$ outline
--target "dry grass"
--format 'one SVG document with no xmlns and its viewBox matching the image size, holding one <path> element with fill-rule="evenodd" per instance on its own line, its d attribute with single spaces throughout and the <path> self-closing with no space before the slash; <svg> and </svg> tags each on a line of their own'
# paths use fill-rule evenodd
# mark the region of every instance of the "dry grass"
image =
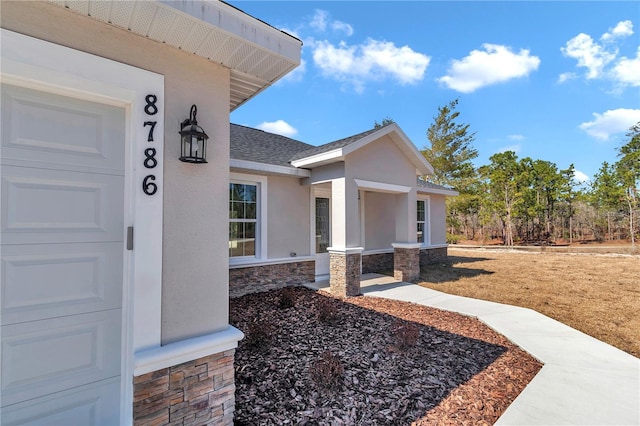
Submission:
<svg viewBox="0 0 640 426">
<path fill-rule="evenodd" d="M 421 275 L 423 286 L 448 293 L 525 307 L 533 309 L 640 358 L 640 256 L 503 252 L 487 250 L 463 250 L 449 247 L 449 264 L 430 265 Z"/>
</svg>

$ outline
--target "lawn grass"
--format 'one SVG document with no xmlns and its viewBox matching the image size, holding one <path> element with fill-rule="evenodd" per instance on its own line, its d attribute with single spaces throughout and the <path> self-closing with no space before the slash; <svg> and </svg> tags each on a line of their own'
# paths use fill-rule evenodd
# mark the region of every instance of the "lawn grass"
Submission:
<svg viewBox="0 0 640 426">
<path fill-rule="evenodd" d="M 540 253 L 524 253 L 461 249 L 449 247 L 449 263 L 430 265 L 422 271 L 420 285 L 447 293 L 530 308 L 535 310 L 640 358 L 640 256 Z"/>
</svg>

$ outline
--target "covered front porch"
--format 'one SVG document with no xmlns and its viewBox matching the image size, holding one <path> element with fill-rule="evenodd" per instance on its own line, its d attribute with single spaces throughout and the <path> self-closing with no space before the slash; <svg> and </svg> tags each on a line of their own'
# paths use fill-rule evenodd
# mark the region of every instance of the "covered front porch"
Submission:
<svg viewBox="0 0 640 426">
<path fill-rule="evenodd" d="M 416 212 L 417 193 L 414 187 L 342 177 L 312 183 L 315 210 L 313 222 L 316 263 L 316 282 L 328 284 L 332 293 L 339 296 L 354 296 L 360 294 L 363 269 L 363 256 L 368 259 L 375 258 L 385 259 L 372 269 L 376 271 L 392 269 L 395 278 L 401 281 L 415 281 L 420 275 L 420 250 L 422 243 L 418 241 L 419 236 Z M 371 270 L 373 265 L 368 261 L 365 271 Z"/>
<path fill-rule="evenodd" d="M 318 281 L 328 280 L 332 293 L 342 297 L 360 295 L 363 256 L 377 255 L 393 268 L 395 278 L 404 281 L 416 281 L 420 272 L 420 251 L 429 241 L 424 238 L 430 231 L 430 218 L 425 208 L 428 204 L 416 177 L 433 173 L 433 168 L 394 122 L 296 155 L 290 162 L 292 166 L 308 169 L 311 175 L 301 180 L 301 184 L 310 186 L 312 195 L 311 250 L 316 259 L 316 276 Z M 445 229 L 444 220 L 436 227 Z M 391 254 L 393 258 L 392 266 L 388 258 Z M 420 211 L 421 196 L 423 205 Z"/>
</svg>

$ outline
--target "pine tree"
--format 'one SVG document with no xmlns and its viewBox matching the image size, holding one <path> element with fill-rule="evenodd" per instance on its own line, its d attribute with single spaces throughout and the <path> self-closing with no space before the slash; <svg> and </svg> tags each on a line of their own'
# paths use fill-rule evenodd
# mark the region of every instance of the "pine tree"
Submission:
<svg viewBox="0 0 640 426">
<path fill-rule="evenodd" d="M 472 162 L 478 155 L 478 151 L 471 146 L 475 138 L 475 132 L 469 133 L 470 125 L 456 123 L 460 113 L 456 109 L 460 100 L 455 99 L 447 105 L 438 108 L 438 114 L 427 131 L 427 137 L 431 146 L 421 152 L 433 167 L 435 171 L 434 176 L 427 176 L 428 180 L 434 183 L 451 187 L 462 194 L 466 192 L 467 187 L 476 176 L 476 172 Z"/>
<path fill-rule="evenodd" d="M 628 207 L 629 213 L 629 226 L 632 245 L 635 249 L 635 213 L 639 206 L 638 191 L 640 184 L 640 121 L 632 127 L 627 135 L 630 139 L 628 143 L 619 148 L 618 156 L 619 160 L 616 164 L 616 170 L 619 176 L 624 189 L 624 197 Z"/>
</svg>

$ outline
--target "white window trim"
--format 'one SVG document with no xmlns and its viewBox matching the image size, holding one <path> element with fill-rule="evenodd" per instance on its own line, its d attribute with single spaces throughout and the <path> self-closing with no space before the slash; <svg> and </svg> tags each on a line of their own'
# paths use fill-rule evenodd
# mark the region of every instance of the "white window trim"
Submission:
<svg viewBox="0 0 640 426">
<path fill-rule="evenodd" d="M 133 251 L 124 250 L 122 324 L 121 407 L 121 425 L 132 424 L 131 411 L 133 396 L 134 354 L 143 349 L 159 347 L 161 342 L 162 235 L 163 209 L 164 95 L 164 76 L 138 68 L 6 30 L 1 28 L 2 50 L 2 82 L 6 83 L 90 101 L 125 108 L 125 184 L 124 195 L 125 203 L 123 236 L 126 236 L 126 226 L 135 226 L 135 246 Z M 144 159 L 143 153 L 149 130 L 141 125 L 150 118 L 144 113 L 145 97 L 149 94 L 157 95 L 157 122 L 154 133 L 158 164 L 154 171 L 158 191 L 151 197 L 142 192 L 141 183 L 148 170 L 140 166 Z"/>
<path fill-rule="evenodd" d="M 421 243 L 421 247 L 431 247 L 431 216 L 430 207 L 431 205 L 430 200 L 430 196 L 418 194 L 417 201 L 424 201 L 425 203 L 425 227 L 427 234 L 427 238 Z M 416 224 L 417 222 L 417 211 L 416 213 Z M 417 209 L 417 202 L 416 203 L 416 211 Z"/>
<path fill-rule="evenodd" d="M 233 257 L 229 257 L 229 265 L 238 265 L 254 263 L 268 258 L 267 244 L 268 226 L 268 202 L 267 198 L 268 188 L 268 178 L 265 176 L 246 174 L 232 172 L 230 175 L 230 183 L 246 184 L 257 185 L 257 209 L 256 234 L 259 239 L 256 249 L 256 256 Z M 229 201 L 227 198 L 227 211 L 228 209 Z"/>
</svg>

